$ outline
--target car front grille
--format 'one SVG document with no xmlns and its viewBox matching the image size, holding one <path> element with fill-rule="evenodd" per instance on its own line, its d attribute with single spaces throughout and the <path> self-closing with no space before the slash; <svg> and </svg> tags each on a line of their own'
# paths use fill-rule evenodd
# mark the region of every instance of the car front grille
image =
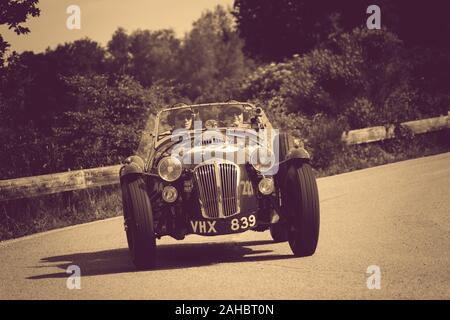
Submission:
<svg viewBox="0 0 450 320">
<path fill-rule="evenodd" d="M 213 159 L 197 166 L 194 170 L 194 175 L 199 193 L 199 199 L 203 218 L 213 219 L 230 217 L 240 212 L 238 189 L 240 176 L 240 168 L 235 163 L 217 159 Z"/>
</svg>

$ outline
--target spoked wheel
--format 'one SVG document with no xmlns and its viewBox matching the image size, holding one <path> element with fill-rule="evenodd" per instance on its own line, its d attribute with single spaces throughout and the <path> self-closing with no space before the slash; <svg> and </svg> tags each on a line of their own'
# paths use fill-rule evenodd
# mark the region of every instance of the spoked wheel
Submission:
<svg viewBox="0 0 450 320">
<path fill-rule="evenodd" d="M 302 163 L 297 165 L 291 164 L 287 171 L 285 183 L 282 192 L 283 206 L 289 217 L 290 225 L 288 238 L 290 246 L 295 256 L 308 256 L 313 255 L 316 249 L 319 235 L 320 215 L 318 191 L 315 177 L 311 167 L 308 163 Z"/>
<path fill-rule="evenodd" d="M 154 267 L 156 263 L 156 242 L 153 225 L 153 218 L 151 204 L 146 188 L 145 181 L 139 176 L 125 177 L 121 183 L 123 204 L 124 215 L 126 226 L 126 232 L 128 245 L 132 260 L 137 269 L 149 269 Z"/>
</svg>

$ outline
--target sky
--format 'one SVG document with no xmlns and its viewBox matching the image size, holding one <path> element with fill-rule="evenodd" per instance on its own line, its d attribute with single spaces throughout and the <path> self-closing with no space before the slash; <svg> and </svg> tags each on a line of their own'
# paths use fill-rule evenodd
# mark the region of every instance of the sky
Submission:
<svg viewBox="0 0 450 320">
<path fill-rule="evenodd" d="M 30 28 L 31 32 L 26 35 L 17 35 L 4 26 L 0 26 L 0 34 L 11 44 L 10 51 L 24 52 L 28 50 L 38 52 L 44 51 L 47 47 L 54 48 L 59 44 L 87 37 L 104 45 L 109 41 L 114 31 L 119 27 L 123 27 L 128 33 L 138 29 L 148 29 L 153 30 L 171 28 L 176 32 L 177 36 L 181 37 L 191 29 L 193 22 L 199 18 L 205 9 L 212 9 L 219 4 L 232 7 L 234 0 L 111 0 L 40 0 L 38 6 L 41 11 L 40 17 L 29 18 L 24 25 Z M 69 14 L 65 12 L 70 5 L 76 5 L 80 7 L 81 13 L 81 30 L 69 30 L 66 25 Z"/>
</svg>

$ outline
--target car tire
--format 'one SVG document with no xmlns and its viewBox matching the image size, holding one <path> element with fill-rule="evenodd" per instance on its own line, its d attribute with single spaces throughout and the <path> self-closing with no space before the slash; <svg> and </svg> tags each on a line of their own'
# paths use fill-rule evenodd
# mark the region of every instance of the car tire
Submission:
<svg viewBox="0 0 450 320">
<path fill-rule="evenodd" d="M 291 249 L 295 256 L 309 256 L 315 253 L 318 241 L 320 224 L 320 214 L 318 190 L 316 180 L 311 167 L 308 163 L 302 162 L 303 163 L 291 164 L 287 170 L 285 184 L 282 193 L 284 203 L 283 205 L 289 216 L 290 224 L 288 239 Z"/>
<path fill-rule="evenodd" d="M 276 242 L 284 242 L 288 241 L 288 229 L 286 225 L 279 223 L 278 223 L 270 226 L 270 232 L 272 239 Z"/>
<path fill-rule="evenodd" d="M 139 175 L 132 177 L 127 177 L 121 182 L 124 216 L 126 223 L 126 234 L 131 258 L 136 268 L 141 270 L 146 269 L 150 269 L 154 267 L 156 263 L 156 241 L 153 224 L 153 217 L 151 205 L 145 182 Z"/>
</svg>

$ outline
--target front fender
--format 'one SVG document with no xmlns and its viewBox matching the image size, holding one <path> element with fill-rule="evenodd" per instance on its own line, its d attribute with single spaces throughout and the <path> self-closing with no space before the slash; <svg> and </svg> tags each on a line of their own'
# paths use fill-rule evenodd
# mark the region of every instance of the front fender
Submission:
<svg viewBox="0 0 450 320">
<path fill-rule="evenodd" d="M 300 147 L 294 147 L 289 150 L 284 160 L 298 159 L 309 160 L 310 158 L 310 156 L 308 152 L 304 148 Z"/>
<path fill-rule="evenodd" d="M 279 148 L 278 153 L 279 151 L 279 164 L 282 165 L 289 162 L 298 160 L 303 161 L 310 161 L 310 156 L 306 149 L 304 148 L 302 143 L 286 133 L 281 133 L 278 137 L 279 141 L 278 142 Z"/>
<path fill-rule="evenodd" d="M 127 158 L 123 161 L 123 165 L 120 169 L 119 174 L 121 179 L 128 175 L 133 174 L 142 174 L 144 171 L 144 165 L 145 165 L 144 161 L 141 157 L 134 155 Z"/>
<path fill-rule="evenodd" d="M 292 165 L 297 165 L 306 162 L 310 162 L 310 156 L 306 149 L 304 148 L 302 143 L 298 141 L 295 141 L 294 137 L 285 133 L 280 133 L 278 143 L 279 147 L 278 154 L 278 170 L 277 179 L 280 183 L 283 181 L 288 169 Z"/>
<path fill-rule="evenodd" d="M 279 164 L 281 171 L 281 172 L 285 173 L 286 171 L 290 166 L 292 164 L 296 165 L 302 163 L 309 163 L 310 161 L 310 156 L 308 152 L 303 148 L 299 147 L 289 150 L 288 152 L 285 156 L 283 160 L 281 160 Z"/>
</svg>

